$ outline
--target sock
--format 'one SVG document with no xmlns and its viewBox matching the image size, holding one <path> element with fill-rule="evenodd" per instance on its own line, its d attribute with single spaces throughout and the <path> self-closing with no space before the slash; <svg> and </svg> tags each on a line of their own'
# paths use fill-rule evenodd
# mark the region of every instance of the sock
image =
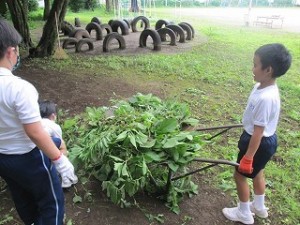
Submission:
<svg viewBox="0 0 300 225">
<path fill-rule="evenodd" d="M 262 195 L 254 195 L 254 199 L 253 201 L 254 207 L 258 210 L 264 209 L 265 207 L 264 202 L 265 204 L 265 196 L 264 194 Z"/>
<path fill-rule="evenodd" d="M 240 202 L 239 205 L 239 209 L 240 209 L 242 213 L 248 214 L 251 213 L 250 209 L 250 205 L 249 201 L 247 202 Z"/>
</svg>

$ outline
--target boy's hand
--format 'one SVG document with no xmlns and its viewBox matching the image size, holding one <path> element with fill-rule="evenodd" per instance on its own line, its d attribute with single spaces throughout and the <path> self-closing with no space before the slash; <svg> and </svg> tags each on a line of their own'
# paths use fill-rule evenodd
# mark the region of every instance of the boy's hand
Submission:
<svg viewBox="0 0 300 225">
<path fill-rule="evenodd" d="M 64 185 L 62 186 L 65 188 L 69 187 L 73 184 L 76 184 L 78 181 L 78 179 L 76 175 L 75 176 L 74 168 L 70 161 L 69 161 L 67 157 L 62 154 L 61 155 L 57 160 L 52 161 L 59 174 L 60 174 Z"/>
<path fill-rule="evenodd" d="M 240 160 L 240 164 L 238 168 L 238 171 L 246 174 L 251 174 L 253 171 L 253 166 L 252 168 L 253 160 L 252 158 L 248 158 L 247 156 L 242 156 L 244 157 Z"/>
</svg>

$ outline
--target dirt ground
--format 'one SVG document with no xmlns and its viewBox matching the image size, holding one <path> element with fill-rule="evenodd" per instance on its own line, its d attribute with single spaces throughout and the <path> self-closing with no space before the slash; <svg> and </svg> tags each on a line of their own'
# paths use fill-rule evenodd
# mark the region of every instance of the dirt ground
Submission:
<svg viewBox="0 0 300 225">
<path fill-rule="evenodd" d="M 21 68 L 16 71 L 16 74 L 29 81 L 37 88 L 41 99 L 50 99 L 56 102 L 59 106 L 73 114 L 81 113 L 86 106 L 99 105 L 109 105 L 109 99 L 114 96 L 129 97 L 137 92 L 148 93 L 153 93 L 159 96 L 163 96 L 163 83 L 157 84 L 142 84 L 138 86 L 121 79 L 107 76 L 91 76 L 84 74 L 80 76 L 74 76 L 70 73 L 63 73 L 56 71 L 46 71 L 40 68 L 32 67 L 24 60 Z M 66 221 L 73 221 L 67 225 L 73 224 L 92 225 L 129 225 L 158 224 L 158 221 L 149 221 L 146 217 L 144 212 L 136 207 L 122 209 L 110 202 L 105 193 L 101 191 L 101 184 L 95 181 L 92 181 L 83 186 L 81 182 L 69 189 L 65 190 L 66 208 Z M 195 183 L 199 185 L 199 194 L 191 198 L 187 198 L 180 204 L 181 214 L 177 215 L 169 211 L 162 201 L 142 193 L 136 198 L 142 208 L 147 210 L 147 212 L 155 216 L 162 213 L 164 216 L 164 224 L 169 225 L 181 225 L 185 224 L 196 225 L 212 225 L 237 224 L 226 220 L 223 216 L 221 211 L 223 207 L 234 205 L 232 197 L 213 187 L 207 181 L 209 176 L 204 172 L 194 176 Z M 0 193 L 1 204 L 0 205 L 0 211 L 2 215 L 11 214 L 15 219 L 6 224 L 15 225 L 22 224 L 19 219 L 15 210 L 8 189 L 3 189 Z M 73 204 L 73 198 L 76 194 L 84 199 L 81 203 Z M 98 54 L 102 51 L 97 49 L 92 52 L 84 53 L 88 55 L 94 54 Z M 83 198 L 90 192 L 90 198 Z M 134 49 L 139 48 L 132 45 L 130 49 Z M 262 224 L 257 219 L 255 224 Z M 167 53 L 178 53 L 178 50 Z M 131 43 L 138 43 L 136 39 Z M 152 52 L 148 48 L 147 52 Z M 129 52 L 130 55 L 135 52 Z"/>
</svg>

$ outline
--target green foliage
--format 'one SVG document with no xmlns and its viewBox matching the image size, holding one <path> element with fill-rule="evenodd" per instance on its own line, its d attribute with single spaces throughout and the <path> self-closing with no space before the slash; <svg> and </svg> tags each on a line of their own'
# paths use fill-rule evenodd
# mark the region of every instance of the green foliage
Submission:
<svg viewBox="0 0 300 225">
<path fill-rule="evenodd" d="M 38 2 L 37 0 L 29 0 L 28 3 L 28 11 L 30 12 L 38 10 L 38 5 L 39 7 Z"/>
<path fill-rule="evenodd" d="M 130 205 L 128 198 L 133 196 L 139 191 L 145 190 L 151 193 L 161 194 L 172 211 L 179 213 L 179 203 L 184 194 L 197 194 L 197 186 L 188 177 L 170 183 L 169 172 L 187 172 L 189 163 L 196 157 L 201 154 L 201 147 L 204 143 L 202 136 L 196 132 L 182 131 L 181 127 L 188 124 L 195 124 L 196 120 L 191 118 L 188 106 L 173 100 L 163 101 L 159 98 L 152 95 L 136 94 L 127 101 L 115 101 L 115 108 L 102 107 L 98 108 L 92 108 L 88 107 L 82 116 L 66 120 L 63 127 L 68 137 L 72 141 L 70 151 L 70 157 L 76 166 L 84 171 L 88 177 L 92 175 L 102 182 L 102 189 L 106 191 L 107 195 L 114 203 L 124 207 Z M 111 114 L 113 109 L 113 117 Z"/>
<path fill-rule="evenodd" d="M 68 4 L 71 11 L 74 12 L 78 12 L 82 9 L 83 9 L 85 4 L 85 0 L 73 0 L 68 2 L 70 3 Z"/>
</svg>

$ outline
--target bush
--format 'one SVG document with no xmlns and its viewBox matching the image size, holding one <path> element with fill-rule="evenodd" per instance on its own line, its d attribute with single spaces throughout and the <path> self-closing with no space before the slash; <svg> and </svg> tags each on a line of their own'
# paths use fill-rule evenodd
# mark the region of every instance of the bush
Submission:
<svg viewBox="0 0 300 225">
<path fill-rule="evenodd" d="M 69 1 L 69 6 L 72 12 L 79 12 L 81 8 L 82 9 L 83 9 L 85 5 L 85 0 L 71 0 L 73 1 Z"/>
<path fill-rule="evenodd" d="M 92 11 L 95 7 L 96 8 L 98 2 L 96 1 L 98 0 L 85 0 L 85 9 L 92 9 Z"/>
<path fill-rule="evenodd" d="M 29 0 L 28 3 L 28 10 L 29 12 L 36 11 L 38 8 L 39 7 L 38 2 L 37 0 Z"/>
</svg>

